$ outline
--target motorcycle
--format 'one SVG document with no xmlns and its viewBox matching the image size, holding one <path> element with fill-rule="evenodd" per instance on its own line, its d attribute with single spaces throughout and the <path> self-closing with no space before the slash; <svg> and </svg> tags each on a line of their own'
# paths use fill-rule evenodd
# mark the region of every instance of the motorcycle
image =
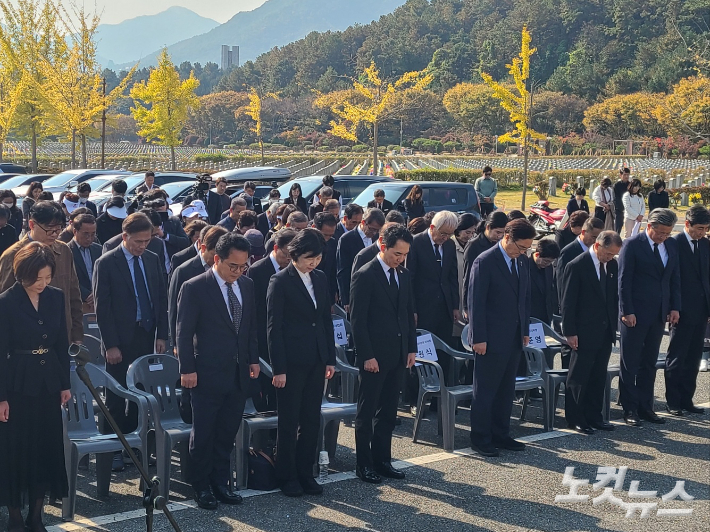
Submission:
<svg viewBox="0 0 710 532">
<path fill-rule="evenodd" d="M 554 233 L 555 231 L 564 227 L 563 220 L 566 214 L 566 209 L 551 209 L 547 200 L 541 200 L 530 206 L 530 212 L 528 219 L 538 232 L 539 237 L 543 237 Z"/>
</svg>

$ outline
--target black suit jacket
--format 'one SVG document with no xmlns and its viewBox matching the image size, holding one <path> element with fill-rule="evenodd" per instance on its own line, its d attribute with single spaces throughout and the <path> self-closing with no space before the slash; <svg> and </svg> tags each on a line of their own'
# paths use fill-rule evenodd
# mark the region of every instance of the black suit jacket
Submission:
<svg viewBox="0 0 710 532">
<path fill-rule="evenodd" d="M 619 257 L 619 284 L 620 316 L 635 314 L 638 324 L 647 324 L 659 321 L 664 322 L 671 310 L 681 311 L 681 294 L 680 271 L 678 252 L 678 240 L 669 237 L 664 243 L 668 254 L 668 261 L 664 269 L 655 257 L 646 232 L 645 231 L 624 241 Z"/>
<path fill-rule="evenodd" d="M 267 296 L 270 280 L 276 272 L 270 256 L 268 255 L 254 263 L 246 273 L 252 280 L 254 284 L 256 306 L 257 328 L 257 332 L 259 355 L 264 361 L 269 360 L 269 353 L 267 339 Z"/>
<path fill-rule="evenodd" d="M 335 349 L 334 334 L 331 315 L 331 307 L 326 276 L 320 270 L 314 270 L 310 273 L 317 304 L 317 309 L 294 265 L 290 265 L 271 277 L 267 295 L 267 338 L 274 375 L 288 374 L 288 366 L 309 366 L 316 364 L 335 365 Z"/>
<path fill-rule="evenodd" d="M 95 203 L 91 201 L 87 201 L 83 206 L 84 206 L 89 209 L 96 219 L 98 215 L 98 211 L 97 207 Z"/>
<path fill-rule="evenodd" d="M 328 287 L 331 303 L 335 303 L 335 300 L 338 289 L 337 280 L 337 242 L 330 238 L 325 244 L 323 252 L 322 259 L 317 268 L 325 274 L 328 282 Z"/>
<path fill-rule="evenodd" d="M 168 220 L 163 225 L 163 232 L 169 236 L 165 242 L 169 257 L 171 258 L 174 254 L 187 248 L 191 243 L 190 239 L 186 234 L 181 223 L 180 219 L 174 216 L 170 216 Z"/>
<path fill-rule="evenodd" d="M 469 341 L 471 345 L 478 343 L 487 342 L 487 356 L 510 353 L 523 348 L 523 337 L 529 334 L 530 301 L 531 295 L 529 272 L 525 257 L 518 257 L 516 261 L 519 278 L 518 286 L 514 286 L 513 278 L 500 247 L 496 245 L 478 257 L 472 267 L 469 289 Z"/>
<path fill-rule="evenodd" d="M 569 226 L 555 232 L 555 240 L 560 248 L 562 250 L 568 245 L 574 241 L 578 237 L 571 230 Z"/>
<path fill-rule="evenodd" d="M 705 321 L 710 313 L 710 241 L 703 237 L 698 241 L 699 259 L 694 255 L 692 245 L 686 237 L 685 230 L 671 237 L 678 241 L 678 247 L 680 271 L 681 300 L 682 304 L 681 318 L 685 321 L 692 322 L 698 322 Z"/>
<path fill-rule="evenodd" d="M 458 264 L 457 254 L 454 242 L 450 239 L 446 240 L 442 246 L 443 250 L 442 265 L 438 265 L 428 230 L 415 236 L 407 261 L 407 269 L 411 272 L 414 297 L 415 312 L 418 314 L 419 322 L 426 323 L 432 311 L 439 310 L 431 302 L 443 298 L 450 313 L 459 309 Z"/>
<path fill-rule="evenodd" d="M 160 269 L 164 276 L 166 287 L 167 285 L 167 279 L 168 273 L 165 268 L 165 249 L 162 244 L 161 240 L 157 237 L 153 237 L 148 245 L 146 249 L 158 256 Z M 120 234 L 103 243 L 102 254 L 105 254 L 115 249 L 121 245 L 122 241 L 122 235 Z"/>
<path fill-rule="evenodd" d="M 353 264 L 352 269 L 351 275 L 352 275 L 366 264 L 373 260 L 380 252 L 379 244 L 380 243 L 376 242 L 360 251 L 356 256 Z"/>
<path fill-rule="evenodd" d="M 342 236 L 346 233 L 345 228 L 342 223 L 343 222 L 339 222 L 336 226 L 336 229 L 333 238 L 336 242 L 338 242 Z"/>
<path fill-rule="evenodd" d="M 136 323 L 137 307 L 133 282 L 129 267 L 121 246 L 102 255 L 95 263 L 93 281 L 93 289 L 97 321 L 101 335 L 104 349 L 129 346 L 133 338 Z M 152 305 L 153 315 L 157 330 L 157 339 L 168 340 L 167 290 L 164 277 L 157 255 L 147 250 L 141 256 Z"/>
<path fill-rule="evenodd" d="M 207 199 L 207 209 L 209 224 L 214 225 L 220 221 L 222 213 L 230 208 L 231 200 L 230 196 L 226 194 L 222 195 L 216 193 L 212 191 L 209 191 Z"/>
<path fill-rule="evenodd" d="M 170 331 L 172 341 L 174 346 L 177 346 L 177 309 L 180 290 L 185 282 L 202 274 L 206 271 L 203 266 L 201 257 L 196 256 L 191 259 L 172 271 L 169 284 L 168 293 L 168 307 Z"/>
<path fill-rule="evenodd" d="M 90 278 L 79 246 L 73 238 L 67 244 L 72 251 L 80 289 L 82 301 L 85 301 L 92 292 L 92 279 Z M 89 248 L 92 262 L 94 265 L 102 253 L 102 247 L 93 242 Z"/>
<path fill-rule="evenodd" d="M 470 273 L 473 263 L 477 257 L 481 255 L 485 251 L 493 247 L 494 243 L 487 238 L 484 233 L 481 233 L 468 242 L 464 250 L 464 289 L 463 294 L 465 307 L 468 303 L 468 297 Z"/>
<path fill-rule="evenodd" d="M 258 353 L 254 291 L 253 281 L 242 275 L 237 281 L 242 297 L 242 318 L 238 335 L 235 331 L 230 313 L 212 269 L 183 283 L 178 299 L 177 336 L 177 346 L 181 374 L 197 373 L 197 389 L 219 393 L 228 393 L 236 383 L 244 393 L 248 392 L 250 379 L 249 364 L 258 364 Z"/>
<path fill-rule="evenodd" d="M 357 347 L 357 364 L 362 369 L 366 360 L 376 359 L 382 372 L 406 363 L 408 353 L 417 352 L 416 328 L 414 320 L 414 306 L 412 296 L 412 278 L 408 269 L 400 268 L 398 272 L 399 286 L 396 299 L 389 285 L 389 281 L 379 261 L 372 260 L 353 273 L 352 286 L 351 311 L 352 329 L 355 343 Z"/>
<path fill-rule="evenodd" d="M 97 231 L 97 238 L 102 245 L 112 238 L 122 233 L 122 224 L 123 220 L 119 219 L 111 219 L 107 213 L 103 213 L 96 219 Z"/>
<path fill-rule="evenodd" d="M 178 267 L 196 257 L 198 253 L 195 245 L 191 245 L 183 250 L 176 253 L 172 256 L 170 260 L 171 268 L 171 272 L 174 272 Z"/>
<path fill-rule="evenodd" d="M 291 197 L 286 197 L 283 204 L 291 204 L 296 206 L 298 210 L 302 212 L 307 215 L 309 212 L 309 206 L 305 199 L 301 196 L 299 196 L 295 203 Z"/>
<path fill-rule="evenodd" d="M 257 215 L 257 224 L 256 228 L 261 232 L 265 239 L 271 228 L 270 227 L 268 218 L 266 212 Z"/>
<path fill-rule="evenodd" d="M 555 277 L 554 281 L 557 291 L 558 301 L 561 302 L 563 297 L 564 281 L 565 270 L 567 265 L 573 260 L 584 252 L 581 244 L 577 238 L 574 241 L 561 250 L 560 256 L 557 260 L 554 273 Z"/>
<path fill-rule="evenodd" d="M 351 277 L 352 268 L 355 258 L 359 252 L 365 248 L 363 241 L 356 228 L 340 237 L 338 244 L 336 257 L 337 265 L 337 277 L 339 294 L 340 294 L 341 305 L 349 305 L 349 300 Z"/>
<path fill-rule="evenodd" d="M 570 215 L 574 212 L 581 210 L 585 211 L 585 212 L 589 213 L 589 208 L 588 203 L 585 198 L 580 202 L 581 206 L 577 204 L 577 200 L 573 197 L 568 201 L 567 208 L 567 214 Z"/>
<path fill-rule="evenodd" d="M 382 208 L 380 209 L 385 215 L 390 211 L 392 210 L 393 206 L 392 202 L 389 201 L 385 199 L 382 203 Z M 375 208 L 377 207 L 377 203 L 375 200 L 371 200 L 373 201 L 368 202 L 367 207 L 370 208 Z"/>
<path fill-rule="evenodd" d="M 552 266 L 548 266 L 540 271 L 533 258 L 528 258 L 531 283 L 531 317 L 534 317 L 548 324 L 551 324 L 553 315 L 558 308 L 557 295 L 553 282 L 553 270 Z"/>
<path fill-rule="evenodd" d="M 618 264 L 614 258 L 604 266 L 607 272 L 606 291 L 602 291 L 602 286 L 597 276 L 597 270 L 590 253 L 586 251 L 568 264 L 565 276 L 564 298 L 561 302 L 562 312 L 562 331 L 567 336 L 578 336 L 580 349 L 595 349 L 615 343 L 618 323 Z"/>
<path fill-rule="evenodd" d="M 320 203 L 317 204 L 309 206 L 308 215 L 309 220 L 313 220 L 315 217 L 315 215 L 324 211 L 324 206 Z"/>
</svg>

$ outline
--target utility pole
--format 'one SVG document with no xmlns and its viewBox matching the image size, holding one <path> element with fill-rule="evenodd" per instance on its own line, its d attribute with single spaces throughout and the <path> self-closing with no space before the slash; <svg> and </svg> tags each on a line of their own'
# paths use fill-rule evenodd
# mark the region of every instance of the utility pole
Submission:
<svg viewBox="0 0 710 532">
<path fill-rule="evenodd" d="M 403 117 L 400 117 L 400 148 L 402 147 L 403 141 Z"/>
<path fill-rule="evenodd" d="M 102 123 L 101 146 L 101 168 L 105 170 L 105 151 L 106 129 L 106 79 L 104 76 L 102 83 L 103 106 L 102 117 Z"/>
</svg>

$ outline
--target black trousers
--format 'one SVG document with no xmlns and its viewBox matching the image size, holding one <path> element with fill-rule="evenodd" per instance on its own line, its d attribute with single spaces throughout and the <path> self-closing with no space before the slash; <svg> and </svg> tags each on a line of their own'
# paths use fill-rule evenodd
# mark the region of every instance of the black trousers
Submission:
<svg viewBox="0 0 710 532">
<path fill-rule="evenodd" d="M 637 322 L 636 327 L 628 327 L 621 322 L 620 326 L 621 338 L 620 349 L 621 353 L 620 376 L 620 398 L 624 411 L 653 411 L 655 376 L 656 378 L 656 365 L 665 324 L 660 319 L 653 322 L 641 323 Z"/>
<path fill-rule="evenodd" d="M 155 329 L 149 332 L 136 324 L 131 345 L 119 346 L 123 358 L 119 364 L 106 364 L 107 372 L 124 387 L 126 387 L 126 377 L 129 366 L 138 358 L 155 352 Z M 109 391 L 106 395 L 106 403 L 109 411 L 116 421 L 118 426 L 124 434 L 134 431 L 137 427 L 137 408 L 135 404 L 117 396 Z M 106 422 L 103 431 L 107 434 L 113 432 Z"/>
<path fill-rule="evenodd" d="M 603 420 L 603 405 L 607 371 L 608 364 L 612 348 L 611 342 L 604 342 L 604 344 L 596 348 L 586 348 L 582 346 L 578 351 L 572 351 L 570 365 L 566 383 L 565 415 L 568 425 L 585 427 L 594 424 L 601 424 Z"/>
<path fill-rule="evenodd" d="M 522 348 L 506 353 L 494 353 L 489 351 L 484 355 L 475 355 L 473 378 L 473 393 L 471 405 L 471 443 L 478 446 L 485 446 L 509 437 L 510 420 L 515 392 L 515 380 Z"/>
<path fill-rule="evenodd" d="M 666 399 L 668 407 L 681 408 L 693 405 L 693 398 L 696 388 L 696 382 L 703 350 L 705 334 L 707 326 L 707 316 L 694 316 L 693 320 L 685 319 L 681 312 L 681 318 L 678 324 L 672 328 L 670 336 L 670 343 L 666 360 L 665 371 Z"/>
<path fill-rule="evenodd" d="M 620 234 L 621 234 L 621 230 L 624 224 L 624 210 L 615 209 L 615 231 Z M 622 201 L 618 199 L 614 201 Z"/>
<path fill-rule="evenodd" d="M 325 365 L 320 362 L 314 365 L 304 366 L 290 365 L 286 371 L 286 386 L 276 390 L 278 409 L 278 420 L 276 474 L 282 483 L 300 478 L 312 478 L 317 448 L 320 425 L 320 415 L 325 379 Z"/>
<path fill-rule="evenodd" d="M 488 203 L 481 201 L 480 206 L 481 218 L 485 219 L 488 215 L 494 211 L 494 206 L 495 208 L 494 202 Z"/>
<path fill-rule="evenodd" d="M 595 218 L 599 218 L 602 222 L 606 221 L 606 212 L 603 207 L 595 207 L 594 210 L 594 216 Z"/>
<path fill-rule="evenodd" d="M 189 445 L 189 450 L 191 461 L 190 474 L 190 482 L 196 490 L 205 490 L 211 486 L 228 486 L 230 476 L 230 457 L 235 443 L 235 439 L 241 423 L 246 397 L 236 382 L 233 388 L 228 393 L 217 393 L 206 387 L 200 387 L 198 373 L 198 386 L 191 391 L 191 401 L 193 422 Z"/>
<path fill-rule="evenodd" d="M 376 463 L 390 462 L 392 433 L 395 427 L 399 394 L 399 385 L 405 368 L 399 364 L 394 368 L 376 373 L 368 372 L 361 369 L 359 375 L 358 405 L 355 423 L 355 430 L 357 465 L 361 467 L 372 467 Z"/>
</svg>

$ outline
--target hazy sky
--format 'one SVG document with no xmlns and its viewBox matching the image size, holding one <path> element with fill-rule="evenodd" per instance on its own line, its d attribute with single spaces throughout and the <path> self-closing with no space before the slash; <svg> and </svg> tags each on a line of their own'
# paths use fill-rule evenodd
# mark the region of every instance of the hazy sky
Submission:
<svg viewBox="0 0 710 532">
<path fill-rule="evenodd" d="M 173 6 L 180 6 L 185 7 L 205 17 L 211 18 L 221 23 L 225 22 L 238 12 L 252 10 L 265 2 L 265 0 L 72 0 L 75 4 L 79 5 L 83 3 L 86 8 L 90 10 L 95 6 L 98 11 L 102 13 L 101 23 L 115 24 L 127 19 L 142 15 L 152 15 L 163 11 Z M 66 0 L 67 7 L 73 2 Z"/>
</svg>

